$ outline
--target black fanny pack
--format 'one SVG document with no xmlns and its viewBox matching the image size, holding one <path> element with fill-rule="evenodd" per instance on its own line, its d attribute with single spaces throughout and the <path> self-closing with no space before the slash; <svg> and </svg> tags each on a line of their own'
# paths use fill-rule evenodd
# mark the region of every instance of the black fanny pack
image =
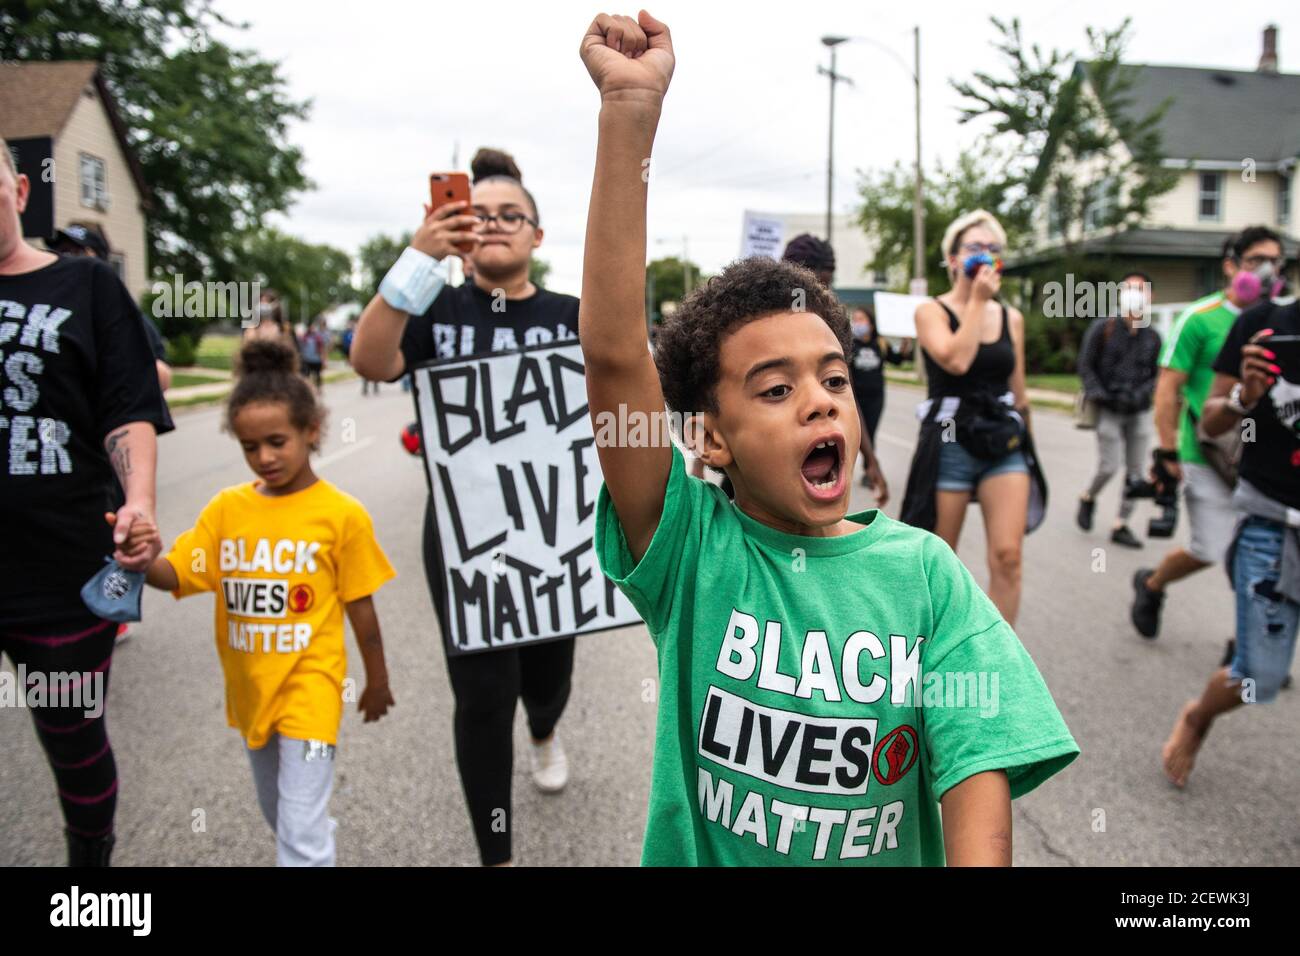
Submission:
<svg viewBox="0 0 1300 956">
<path fill-rule="evenodd" d="M 1023 442 L 1023 423 L 1017 414 L 994 396 L 982 392 L 961 399 L 955 419 L 955 436 L 959 444 L 968 452 L 977 458 L 989 460 L 1000 458 L 1020 448 Z"/>
</svg>

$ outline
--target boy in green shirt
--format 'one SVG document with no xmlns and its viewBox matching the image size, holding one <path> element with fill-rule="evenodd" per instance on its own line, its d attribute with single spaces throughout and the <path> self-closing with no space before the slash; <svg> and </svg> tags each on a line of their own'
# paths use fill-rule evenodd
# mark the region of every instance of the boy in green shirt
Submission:
<svg viewBox="0 0 1300 956">
<path fill-rule="evenodd" d="M 873 510 L 845 517 L 860 428 L 846 363 L 851 334 L 842 306 L 806 269 L 765 259 L 742 260 L 692 295 L 662 328 L 651 357 L 645 324 L 646 168 L 674 60 L 668 28 L 642 11 L 638 19 L 599 15 L 583 39 L 581 55 L 602 96 L 595 174 L 586 237 L 580 328 L 590 406 L 605 483 L 598 501 L 596 547 L 603 569 L 642 613 L 656 646 L 661 681 L 654 765 L 643 860 L 647 864 L 993 865 L 1011 862 L 1011 798 L 1030 791 L 1079 753 L 1039 674 L 1010 627 L 943 541 Z M 687 421 L 688 439 L 701 460 L 731 477 L 736 501 L 686 472 L 681 454 L 662 434 L 665 403 Z M 611 436 L 613 421 L 633 426 Z"/>
</svg>

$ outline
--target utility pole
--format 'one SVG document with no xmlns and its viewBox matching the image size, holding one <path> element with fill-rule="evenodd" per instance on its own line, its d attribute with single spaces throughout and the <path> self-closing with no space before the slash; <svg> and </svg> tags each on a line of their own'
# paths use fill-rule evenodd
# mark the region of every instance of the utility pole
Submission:
<svg viewBox="0 0 1300 956">
<path fill-rule="evenodd" d="M 926 272 L 924 259 L 925 235 L 923 196 L 923 181 L 921 139 L 921 105 L 919 25 L 914 30 L 914 66 L 913 75 L 915 91 L 915 129 L 916 144 L 915 167 L 915 185 L 913 219 L 914 233 L 914 274 L 911 291 L 915 295 L 926 295 Z"/>
<path fill-rule="evenodd" d="M 688 247 L 688 236 L 683 234 L 683 258 L 682 262 L 683 268 L 684 296 L 689 294 L 692 290 L 692 279 Z"/>
<path fill-rule="evenodd" d="M 833 170 L 835 105 L 835 88 L 837 82 L 845 82 L 852 85 L 852 81 L 849 77 L 839 74 L 836 69 L 836 47 L 850 38 L 828 35 L 822 37 L 821 42 L 830 49 L 830 69 L 818 66 L 818 72 L 828 76 L 830 85 L 830 108 L 828 142 L 827 175 L 826 240 L 832 243 L 833 192 L 834 174 Z"/>
</svg>

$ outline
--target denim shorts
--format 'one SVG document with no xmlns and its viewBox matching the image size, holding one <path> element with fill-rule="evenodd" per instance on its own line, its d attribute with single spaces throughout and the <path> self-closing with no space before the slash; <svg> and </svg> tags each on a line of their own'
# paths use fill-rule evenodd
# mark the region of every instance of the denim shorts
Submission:
<svg viewBox="0 0 1300 956">
<path fill-rule="evenodd" d="M 1251 679 L 1254 683 L 1254 701 L 1270 702 L 1277 694 L 1292 665 L 1300 619 L 1300 605 L 1282 598 L 1275 590 L 1279 576 L 1284 530 L 1282 525 L 1259 518 L 1247 518 L 1237 538 L 1233 555 L 1232 574 L 1236 600 L 1236 634 L 1235 651 L 1229 672 L 1235 680 Z"/>
<path fill-rule="evenodd" d="M 981 459 L 971 454 L 956 440 L 941 441 L 936 489 L 940 491 L 972 491 L 983 479 L 1007 473 L 1029 473 L 1029 468 L 1023 452 L 1018 449 L 996 459 Z"/>
</svg>

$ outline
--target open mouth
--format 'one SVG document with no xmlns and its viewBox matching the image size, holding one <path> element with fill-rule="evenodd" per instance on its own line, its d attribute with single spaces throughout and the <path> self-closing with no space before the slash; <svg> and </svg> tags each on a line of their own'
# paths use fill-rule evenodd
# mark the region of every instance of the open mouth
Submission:
<svg viewBox="0 0 1300 956">
<path fill-rule="evenodd" d="M 841 496 L 844 486 L 844 459 L 843 436 L 832 434 L 813 442 L 806 454 L 800 469 L 808 493 L 817 501 L 833 501 Z"/>
</svg>

